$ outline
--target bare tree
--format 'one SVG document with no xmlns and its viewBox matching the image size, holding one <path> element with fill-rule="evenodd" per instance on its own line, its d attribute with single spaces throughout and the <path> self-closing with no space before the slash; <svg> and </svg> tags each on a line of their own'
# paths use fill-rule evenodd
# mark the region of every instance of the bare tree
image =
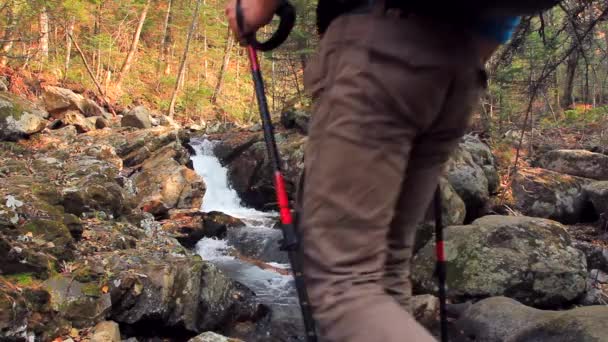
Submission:
<svg viewBox="0 0 608 342">
<path fill-rule="evenodd" d="M 171 40 L 171 30 L 170 25 L 172 17 L 172 8 L 173 0 L 168 0 L 167 9 L 164 20 L 162 38 L 159 50 L 159 58 L 157 68 L 157 73 L 160 73 L 163 62 L 166 65 L 165 72 L 167 75 L 169 69 L 168 62 L 168 58 Z"/>
<path fill-rule="evenodd" d="M 73 33 L 74 28 L 75 24 L 75 17 L 71 16 L 67 27 L 66 42 L 66 51 L 64 67 L 64 77 L 67 77 L 68 72 L 71 59 L 71 57 L 72 39 L 70 37 Z"/>
<path fill-rule="evenodd" d="M 225 72 L 227 68 L 230 58 L 230 54 L 233 43 L 232 35 L 230 30 L 228 30 L 222 65 L 221 65 L 215 89 L 211 99 L 211 104 L 216 104 L 221 91 L 222 86 Z"/>
<path fill-rule="evenodd" d="M 187 60 L 191 39 L 196 29 L 198 20 L 198 15 L 200 7 L 201 0 L 197 0 L 195 10 L 193 15 L 191 24 L 187 34 L 186 44 L 184 50 L 180 64 L 180 68 L 178 72 L 178 76 L 172 96 L 170 105 L 169 110 L 169 116 L 173 117 L 175 113 L 175 106 L 179 90 L 180 84 L 184 78 Z"/>
<path fill-rule="evenodd" d="M 46 6 L 43 6 L 39 14 L 39 33 L 40 31 L 39 40 L 39 46 L 41 55 L 43 59 L 48 59 L 49 55 L 49 18 L 47 8 Z"/>
<path fill-rule="evenodd" d="M 134 33 L 130 48 L 128 53 L 120 70 L 116 84 L 117 88 L 120 88 L 121 85 L 130 68 L 137 49 L 141 33 L 148 11 L 150 6 L 151 0 L 147 0 L 147 1 L 143 8 L 139 18 L 137 27 Z"/>
<path fill-rule="evenodd" d="M 15 28 L 17 24 L 17 20 L 15 4 L 14 0 L 10 0 L 6 3 L 7 13 L 7 25 L 4 30 L 3 41 L 0 47 L 0 66 L 6 66 L 8 62 L 8 55 L 13 46 L 14 40 L 14 34 Z"/>
</svg>

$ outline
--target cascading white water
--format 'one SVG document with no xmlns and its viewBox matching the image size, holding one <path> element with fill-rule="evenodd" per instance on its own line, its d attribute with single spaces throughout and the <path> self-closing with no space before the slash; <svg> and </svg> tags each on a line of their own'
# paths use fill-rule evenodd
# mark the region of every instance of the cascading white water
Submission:
<svg viewBox="0 0 608 342">
<path fill-rule="evenodd" d="M 275 231 L 272 227 L 277 217 L 276 213 L 263 212 L 243 206 L 237 192 L 229 186 L 227 167 L 223 167 L 213 152 L 214 143 L 208 140 L 192 141 L 192 146 L 196 153 L 191 157 L 195 171 L 205 180 L 206 190 L 201 211 L 205 212 L 218 211 L 240 219 L 246 224 L 246 229 L 259 233 L 260 238 L 265 238 L 268 232 Z M 294 305 L 297 301 L 292 284 L 292 277 L 265 270 L 253 265 L 240 261 L 229 255 L 230 247 L 226 240 L 203 238 L 196 244 L 196 251 L 203 259 L 213 262 L 228 275 L 232 278 L 244 284 L 254 291 L 258 297 L 275 305 Z M 288 268 L 288 264 L 268 263 L 272 266 L 282 268 Z"/>
<path fill-rule="evenodd" d="M 270 219 L 274 215 L 244 207 L 236 191 L 229 186 L 227 168 L 223 167 L 218 159 L 213 152 L 214 143 L 208 140 L 204 140 L 197 144 L 193 144 L 196 154 L 192 159 L 195 171 L 204 179 L 206 186 L 206 192 L 201 210 L 204 212 L 219 211 L 231 216 L 244 220 L 251 220 Z"/>
</svg>

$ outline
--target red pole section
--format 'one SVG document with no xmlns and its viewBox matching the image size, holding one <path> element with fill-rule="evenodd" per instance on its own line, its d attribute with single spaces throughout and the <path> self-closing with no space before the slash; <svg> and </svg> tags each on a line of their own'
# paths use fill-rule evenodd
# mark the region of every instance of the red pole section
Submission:
<svg viewBox="0 0 608 342">
<path fill-rule="evenodd" d="M 277 198 L 279 206 L 280 212 L 281 220 L 283 224 L 292 224 L 293 220 L 289 207 L 289 203 L 284 181 L 284 179 L 280 171 L 275 171 L 275 182 Z"/>
</svg>

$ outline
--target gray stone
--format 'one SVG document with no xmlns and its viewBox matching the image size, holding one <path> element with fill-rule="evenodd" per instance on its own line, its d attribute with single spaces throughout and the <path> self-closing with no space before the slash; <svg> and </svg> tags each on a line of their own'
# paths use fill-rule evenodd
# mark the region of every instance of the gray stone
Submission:
<svg viewBox="0 0 608 342">
<path fill-rule="evenodd" d="M 558 172 L 580 177 L 602 180 L 608 180 L 608 156 L 600 153 L 596 153 L 585 150 L 565 150 L 554 150 L 543 154 L 539 161 L 540 165 L 545 168 Z"/>
<path fill-rule="evenodd" d="M 59 112 L 65 110 L 71 109 L 76 110 L 80 110 L 79 106 L 80 102 L 84 100 L 83 96 L 75 93 L 71 90 L 59 87 L 52 86 L 48 86 L 43 89 L 43 93 L 42 95 L 46 110 L 50 112 Z"/>
<path fill-rule="evenodd" d="M 596 181 L 588 184 L 584 186 L 584 190 L 589 199 L 592 203 L 595 210 L 597 214 L 604 214 L 608 212 L 608 181 Z"/>
<path fill-rule="evenodd" d="M 0 141 L 4 140 L 15 141 L 41 131 L 46 127 L 47 123 L 45 119 L 49 114 L 38 109 L 31 103 L 14 95 L 7 93 L 0 93 Z"/>
<path fill-rule="evenodd" d="M 511 186 L 515 209 L 528 216 L 547 218 L 564 223 L 575 223 L 590 220 L 585 216 L 590 214 L 586 211 L 589 205 L 583 189 L 591 180 L 559 173 L 545 169 L 533 168 L 520 168 L 515 175 Z"/>
<path fill-rule="evenodd" d="M 503 216 L 486 216 L 474 221 L 470 226 L 453 226 L 445 229 L 445 243 L 447 267 L 448 296 L 457 301 L 494 296 L 508 296 L 537 307 L 561 307 L 574 302 L 584 294 L 587 275 L 586 260 L 582 252 L 572 247 L 570 236 L 562 225 L 554 221 L 538 218 Z M 432 240 L 414 256 L 412 276 L 414 284 L 419 293 L 436 293 L 436 281 L 433 276 L 435 264 L 435 244 Z"/>
<path fill-rule="evenodd" d="M 582 307 L 564 311 L 545 311 L 532 308 L 505 297 L 496 297 L 483 300 L 472 306 L 454 323 L 455 327 L 454 331 L 461 334 L 453 337 L 460 341 L 491 342 L 521 342 L 540 341 L 563 342 L 590 342 L 605 341 L 608 334 L 608 326 L 605 321 L 608 316 L 608 306 L 596 306 Z"/>
<path fill-rule="evenodd" d="M 117 323 L 112 321 L 104 321 L 99 323 L 94 327 L 94 331 L 91 337 L 91 342 L 120 342 L 122 341 L 119 327 Z"/>
<path fill-rule="evenodd" d="M 452 155 L 447 164 L 447 177 L 450 183 L 456 192 L 464 202 L 466 206 L 467 221 L 469 221 L 481 216 L 487 211 L 489 204 L 489 185 L 484 170 L 474 160 L 470 152 L 460 145 Z"/>
<path fill-rule="evenodd" d="M 242 342 L 241 340 L 237 339 L 228 338 L 226 337 L 213 332 L 206 332 L 204 333 L 199 335 L 187 341 L 190 342 Z"/>
<path fill-rule="evenodd" d="M 51 294 L 51 304 L 54 310 L 58 311 L 64 317 L 70 321 L 75 327 L 80 328 L 88 327 L 103 320 L 110 311 L 112 304 L 109 293 L 102 293 L 101 288 L 98 283 L 84 284 L 75 280 L 69 276 L 58 275 L 45 281 L 42 286 Z"/>
<path fill-rule="evenodd" d="M 137 106 L 122 117 L 121 124 L 124 127 L 133 127 L 145 129 L 147 128 L 151 128 L 152 126 L 150 113 L 149 113 L 148 109 L 143 106 Z"/>
</svg>

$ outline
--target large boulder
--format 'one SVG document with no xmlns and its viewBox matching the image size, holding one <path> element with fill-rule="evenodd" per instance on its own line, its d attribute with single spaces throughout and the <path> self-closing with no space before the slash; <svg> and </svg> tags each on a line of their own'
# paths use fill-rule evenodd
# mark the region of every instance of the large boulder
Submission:
<svg viewBox="0 0 608 342">
<path fill-rule="evenodd" d="M 205 191 L 205 185 L 203 179 L 192 170 L 181 164 L 187 159 L 188 153 L 182 146 L 174 143 L 163 147 L 141 165 L 141 171 L 132 178 L 137 190 L 137 201 L 143 210 L 158 216 L 166 215 L 170 209 L 200 209 Z"/>
<path fill-rule="evenodd" d="M 594 208 L 596 213 L 599 215 L 608 213 L 608 181 L 598 181 L 584 185 L 584 191 L 591 202 Z"/>
<path fill-rule="evenodd" d="M 70 109 L 79 110 L 79 103 L 84 100 L 83 96 L 75 93 L 71 90 L 59 87 L 53 86 L 48 86 L 43 89 L 43 99 L 46 110 L 50 112 L 58 112 Z"/>
<path fill-rule="evenodd" d="M 514 176 L 511 187 L 515 209 L 528 216 L 547 218 L 565 223 L 589 222 L 595 219 L 596 215 L 585 195 L 584 188 L 591 180 L 559 173 L 545 169 L 533 168 L 520 168 Z"/>
<path fill-rule="evenodd" d="M 494 296 L 508 296 L 537 307 L 560 307 L 574 302 L 584 294 L 587 269 L 585 257 L 582 252 L 572 247 L 571 239 L 564 226 L 554 221 L 538 218 L 498 216 L 486 216 L 476 220 L 470 226 L 453 226 L 445 229 L 445 244 L 447 263 L 448 296 L 457 301 Z M 436 282 L 433 276 L 435 264 L 435 244 L 432 240 L 414 257 L 412 276 L 417 292 L 431 293 L 436 291 Z"/>
<path fill-rule="evenodd" d="M 463 145 L 459 145 L 452 155 L 447 163 L 447 177 L 450 183 L 456 192 L 464 202 L 466 206 L 466 221 L 469 222 L 476 218 L 481 216 L 487 212 L 489 204 L 490 188 L 489 183 L 483 168 L 476 163 L 472 155 Z"/>
<path fill-rule="evenodd" d="M 598 306 L 582 307 L 564 311 L 544 311 L 526 306 L 512 299 L 504 297 L 495 297 L 483 300 L 468 308 L 456 322 L 454 331 L 459 333 L 455 340 L 461 341 L 490 342 L 517 342 L 540 341 L 563 342 L 588 342 L 605 341 L 608 334 L 608 326 L 605 321 L 608 316 L 608 306 Z"/>
<path fill-rule="evenodd" d="M 558 172 L 580 177 L 602 180 L 608 180 L 608 155 L 592 152 L 585 150 L 554 150 L 543 154 L 539 161 L 541 167 Z"/>
<path fill-rule="evenodd" d="M 110 292 L 112 299 L 112 309 L 111 318 L 117 322 L 131 325 L 139 323 L 153 322 L 166 328 L 180 328 L 195 334 L 221 327 L 227 328 L 239 321 L 255 320 L 260 309 L 251 291 L 224 276 L 215 266 L 204 261 L 199 257 L 172 255 L 154 255 L 150 252 L 139 251 L 135 253 L 128 250 L 120 253 L 114 253 L 108 256 L 108 267 L 114 274 L 110 282 Z"/>
<path fill-rule="evenodd" d="M 238 219 L 219 212 L 204 213 L 199 210 L 171 210 L 169 213 L 169 218 L 162 222 L 162 228 L 179 241 L 185 248 L 194 248 L 197 242 L 204 237 L 215 238 L 225 238 L 229 229 L 243 227 L 244 223 Z"/>
<path fill-rule="evenodd" d="M 104 320 L 106 316 L 110 311 L 112 305 L 110 295 L 102 292 L 102 285 L 96 282 L 84 283 L 74 280 L 72 276 L 58 275 L 47 280 L 42 284 L 43 288 L 51 294 L 51 305 L 61 316 L 69 321 L 77 328 L 88 328 Z"/>
<path fill-rule="evenodd" d="M 289 263 L 288 257 L 286 252 L 280 250 L 280 242 L 283 238 L 282 231 L 278 229 L 266 228 L 256 228 L 254 229 L 245 227 L 243 228 L 235 228 L 228 230 L 227 237 L 228 244 L 232 246 L 243 256 L 267 262 Z"/>
<path fill-rule="evenodd" d="M 0 340 L 5 341 L 51 341 L 57 336 L 66 333 L 69 329 L 69 324 L 65 321 L 58 317 L 51 306 L 51 297 L 48 292 L 32 283 L 29 278 L 27 282 L 21 281 L 17 281 L 18 287 L 10 285 L 10 279 L 0 281 Z"/>
<path fill-rule="evenodd" d="M 91 157 L 84 157 L 67 162 L 65 166 L 66 173 L 74 178 L 62 191 L 63 200 L 62 203 L 67 212 L 77 215 L 81 215 L 88 212 L 101 211 L 117 217 L 127 212 L 131 209 L 130 197 L 117 181 L 118 173 L 118 168 L 110 162 Z"/>
<path fill-rule="evenodd" d="M 44 111 L 38 109 L 31 103 L 14 95 L 7 93 L 0 93 L 0 141 L 8 140 L 9 141 L 15 141 L 19 139 L 24 138 L 41 131 L 46 127 L 47 123 L 45 119 L 49 115 Z"/>
<path fill-rule="evenodd" d="M 145 129 L 153 127 L 152 126 L 151 118 L 149 110 L 143 106 L 137 106 L 123 116 L 121 123 L 122 127 L 133 127 Z"/>
</svg>

